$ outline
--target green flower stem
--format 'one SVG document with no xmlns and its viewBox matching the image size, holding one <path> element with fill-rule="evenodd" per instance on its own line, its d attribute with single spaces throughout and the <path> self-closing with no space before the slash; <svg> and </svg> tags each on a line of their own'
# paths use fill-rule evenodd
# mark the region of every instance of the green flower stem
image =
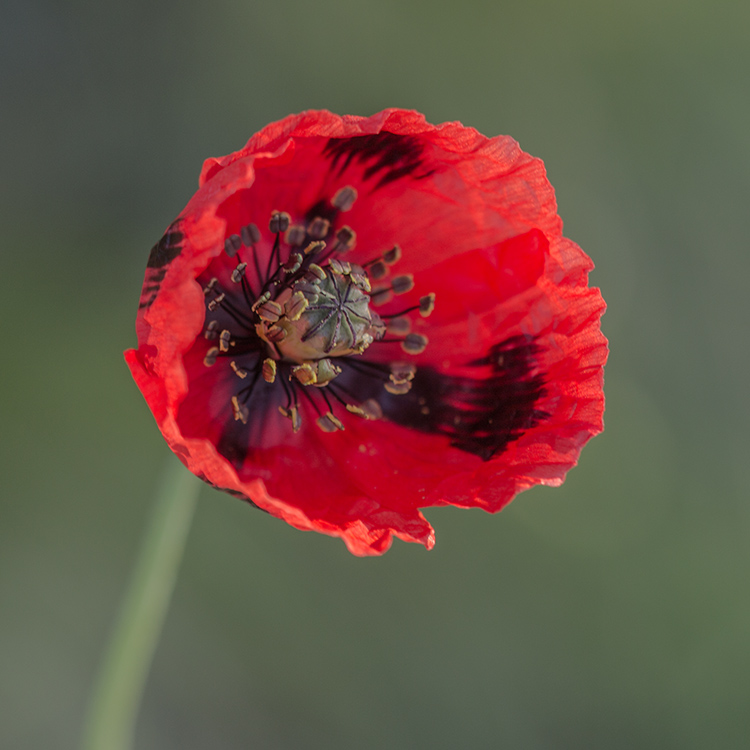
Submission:
<svg viewBox="0 0 750 750">
<path fill-rule="evenodd" d="M 129 589 L 125 596 L 91 697 L 82 746 L 82 750 L 127 750 L 131 749 L 139 704 L 167 611 L 200 489 L 201 483 L 177 461 L 171 461 L 162 479 L 156 503 L 133 574 Z"/>
</svg>

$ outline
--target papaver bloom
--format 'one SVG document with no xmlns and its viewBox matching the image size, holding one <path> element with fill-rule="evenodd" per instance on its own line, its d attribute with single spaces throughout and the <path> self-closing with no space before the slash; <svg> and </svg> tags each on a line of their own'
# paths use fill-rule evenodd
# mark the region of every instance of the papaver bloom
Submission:
<svg viewBox="0 0 750 750">
<path fill-rule="evenodd" d="M 193 473 L 212 485 L 244 499 L 296 527 L 341 537 L 357 556 L 383 553 L 395 537 L 433 547 L 435 534 L 419 508 L 447 504 L 498 511 L 520 491 L 537 484 L 560 485 L 584 443 L 603 428 L 602 370 L 608 350 L 598 322 L 605 308 L 599 290 L 587 287 L 591 260 L 563 234 L 553 192 L 541 161 L 523 152 L 511 137 L 488 138 L 456 122 L 433 126 L 416 112 L 390 109 L 368 118 L 312 110 L 267 126 L 236 153 L 204 162 L 199 190 L 150 253 L 137 318 L 138 349 L 126 351 L 127 362 L 170 447 Z"/>
</svg>

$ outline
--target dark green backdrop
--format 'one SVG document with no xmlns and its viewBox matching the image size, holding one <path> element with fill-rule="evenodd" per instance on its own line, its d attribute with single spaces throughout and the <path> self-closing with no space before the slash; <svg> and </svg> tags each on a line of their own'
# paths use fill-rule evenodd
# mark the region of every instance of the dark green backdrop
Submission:
<svg viewBox="0 0 750 750">
<path fill-rule="evenodd" d="M 319 0 L 132 2 L 8 0 L 0 24 L 0 253 L 2 353 L 0 500 L 0 746 L 15 750 L 74 749 L 91 680 L 144 526 L 160 469 L 171 457 L 122 361 L 121 350 L 134 344 L 134 318 L 147 251 L 194 191 L 203 158 L 234 150 L 266 122 L 308 107 L 367 115 L 390 105 L 420 109 L 432 122 L 459 119 L 489 135 L 508 133 L 547 164 L 568 233 L 596 260 L 592 278 L 611 306 L 603 323 L 613 349 L 607 372 L 607 431 L 589 445 L 564 488 L 530 490 L 499 516 L 453 509 L 427 510 L 439 538 L 434 552 L 398 542 L 383 559 L 356 559 L 336 540 L 300 532 L 207 488 L 203 491 L 174 600 L 146 693 L 136 739 L 140 748 L 511 748 L 515 750 L 599 748 L 735 748 L 745 745 L 750 727 L 748 435 L 748 202 L 750 198 L 750 3 L 739 1 L 632 0 L 628 2 Z"/>
</svg>

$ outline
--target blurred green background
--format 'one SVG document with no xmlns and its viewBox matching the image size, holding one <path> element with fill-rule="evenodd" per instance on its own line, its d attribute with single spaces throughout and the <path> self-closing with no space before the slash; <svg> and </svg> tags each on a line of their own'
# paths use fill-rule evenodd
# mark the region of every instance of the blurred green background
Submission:
<svg viewBox="0 0 750 750">
<path fill-rule="evenodd" d="M 436 0 L 144 2 L 5 0 L 0 27 L 0 172 L 3 359 L 0 558 L 0 747 L 16 750 L 76 747 L 91 681 L 130 571 L 162 467 L 171 457 L 122 360 L 122 349 L 135 344 L 134 319 L 147 252 L 193 193 L 203 158 L 232 151 L 269 121 L 309 107 L 367 115 L 391 105 L 419 109 L 433 122 L 458 119 L 488 134 L 511 133 L 525 149 L 545 160 L 569 235 L 596 260 L 592 281 L 610 304 L 603 325 L 613 348 L 607 372 L 607 431 L 588 446 L 563 489 L 532 489 L 498 516 L 449 508 L 426 511 L 439 539 L 434 552 L 396 541 L 384 559 L 354 559 L 340 541 L 299 531 L 205 487 L 174 599 L 146 691 L 135 740 L 140 748 L 582 748 L 739 748 L 750 736 L 748 432 L 748 200 L 750 196 L 750 4 L 742 0 L 593 2 Z"/>
</svg>

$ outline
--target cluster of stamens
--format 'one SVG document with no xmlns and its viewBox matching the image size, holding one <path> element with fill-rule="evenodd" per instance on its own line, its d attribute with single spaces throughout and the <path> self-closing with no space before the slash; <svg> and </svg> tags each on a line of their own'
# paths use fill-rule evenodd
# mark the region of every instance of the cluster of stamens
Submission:
<svg viewBox="0 0 750 750">
<path fill-rule="evenodd" d="M 204 337 L 214 343 L 205 354 L 204 365 L 210 367 L 227 357 L 233 376 L 243 382 L 239 391 L 230 400 L 234 419 L 246 424 L 249 417 L 248 403 L 258 383 L 279 384 L 286 396 L 286 405 L 278 408 L 296 433 L 301 427 L 299 395 L 308 400 L 319 414 L 317 424 L 325 433 L 343 429 L 342 421 L 335 415 L 331 398 L 346 410 L 366 419 L 381 419 L 383 410 L 377 399 L 369 397 L 360 403 L 350 389 L 336 380 L 346 365 L 383 380 L 386 392 L 397 397 L 410 391 L 417 369 L 413 363 L 396 361 L 387 366 L 367 361 L 356 361 L 374 342 L 399 343 L 406 354 L 419 355 L 429 343 L 423 335 L 411 332 L 410 312 L 427 317 L 434 307 L 434 293 L 421 297 L 418 304 L 393 314 L 378 315 L 371 307 L 391 302 L 393 296 L 411 292 L 415 284 L 411 274 L 391 276 L 391 269 L 402 256 L 397 246 L 361 266 L 341 258 L 356 245 L 356 233 L 346 225 L 334 231 L 329 220 L 317 215 L 304 225 L 294 223 L 286 212 L 273 211 L 268 227 L 275 240 L 266 260 L 262 262 L 258 249 L 262 236 L 256 224 L 249 224 L 225 240 L 224 253 L 238 263 L 228 275 L 229 285 L 212 276 L 204 286 L 207 313 Z M 337 192 L 331 201 L 336 212 L 350 209 L 358 194 L 348 185 Z M 247 273 L 249 262 L 254 270 L 252 284 Z"/>
</svg>

